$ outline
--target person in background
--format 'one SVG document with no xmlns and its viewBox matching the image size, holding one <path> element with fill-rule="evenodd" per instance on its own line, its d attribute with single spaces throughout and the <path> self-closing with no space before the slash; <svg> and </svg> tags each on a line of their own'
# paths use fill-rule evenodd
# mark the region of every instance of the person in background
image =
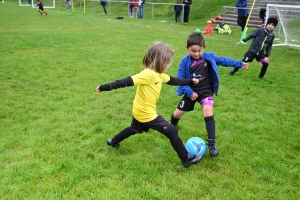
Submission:
<svg viewBox="0 0 300 200">
<path fill-rule="evenodd" d="M 138 0 L 132 0 L 131 3 L 132 13 L 131 17 L 133 18 L 137 18 L 138 16 L 138 7 L 139 3 L 138 5 Z"/>
<path fill-rule="evenodd" d="M 183 2 L 181 3 L 185 4 L 184 9 L 184 17 L 183 22 L 186 24 L 188 24 L 189 19 L 190 5 L 191 3 L 192 5 L 192 0 L 183 0 Z"/>
<path fill-rule="evenodd" d="M 178 105 L 171 117 L 171 123 L 177 127 L 179 121 L 184 114 L 189 111 L 193 111 L 196 103 L 202 106 L 202 111 L 206 128 L 208 141 L 208 147 L 210 156 L 215 157 L 219 154 L 216 143 L 216 139 L 215 122 L 213 112 L 214 98 L 213 94 L 217 95 L 219 84 L 219 77 L 218 66 L 234 67 L 248 69 L 248 64 L 244 62 L 227 57 L 218 56 L 210 52 L 203 52 L 206 47 L 205 40 L 198 28 L 195 32 L 188 36 L 186 49 L 188 50 L 188 55 L 181 60 L 177 74 L 177 77 L 187 79 L 194 78 L 198 78 L 200 82 L 196 85 L 188 86 L 179 86 L 176 92 L 178 96 L 184 95 Z M 203 132 L 194 125 L 193 129 L 198 132 Z"/>
<path fill-rule="evenodd" d="M 240 44 L 244 44 L 242 43 L 249 41 L 247 40 L 253 39 L 253 40 L 242 60 L 244 62 L 252 62 L 255 58 L 258 62 L 262 62 L 262 67 L 259 75 L 258 78 L 263 79 L 269 65 L 269 61 L 268 57 L 269 57 L 271 53 L 272 47 L 275 37 L 275 35 L 273 31 L 276 26 L 277 26 L 278 22 L 278 17 L 276 16 L 270 16 L 267 21 L 267 26 L 263 27 L 257 29 L 251 33 L 241 41 L 237 43 Z M 239 70 L 238 68 L 234 68 L 233 70 L 229 72 L 229 75 L 233 75 L 235 73 Z"/>
<path fill-rule="evenodd" d="M 177 0 L 177 4 L 175 5 L 174 6 L 175 16 L 175 20 L 176 22 L 180 22 L 181 20 L 180 21 L 180 17 L 182 10 L 182 5 L 179 4 L 181 4 L 181 0 Z"/>
<path fill-rule="evenodd" d="M 102 5 L 104 13 L 102 14 L 107 14 L 106 8 L 106 4 L 107 4 L 106 0 L 100 0 L 100 5 Z"/>
<path fill-rule="evenodd" d="M 65 0 L 66 8 L 67 11 L 70 11 L 71 5 L 71 0 Z"/>
<path fill-rule="evenodd" d="M 128 3 L 128 7 L 129 11 L 128 9 L 129 13 L 129 16 L 133 17 L 132 16 L 132 11 L 133 13 L 131 4 L 132 0 L 129 0 Z"/>
<path fill-rule="evenodd" d="M 235 6 L 236 7 L 241 8 L 243 9 L 238 9 L 237 24 L 242 28 L 242 32 L 243 32 L 249 15 L 249 10 L 244 8 L 247 8 L 247 0 L 238 0 Z"/>
<path fill-rule="evenodd" d="M 160 95 L 163 84 L 174 85 L 192 85 L 200 83 L 198 79 L 183 79 L 172 77 L 166 74 L 165 70 L 169 68 L 172 62 L 175 53 L 170 46 L 159 42 L 154 42 L 147 51 L 142 61 L 144 68 L 140 73 L 106 84 L 99 85 L 96 89 L 98 93 L 115 89 L 137 85 L 136 94 L 133 102 L 132 111 L 132 116 L 131 125 L 120 132 L 112 138 L 107 140 L 107 145 L 117 148 L 120 146 L 120 142 L 138 133 L 148 132 L 149 129 L 153 129 L 159 132 L 169 139 L 171 145 L 176 152 L 184 167 L 189 167 L 190 165 L 198 163 L 202 159 L 202 155 L 189 155 L 183 143 L 178 134 L 177 128 L 161 116 L 157 114 L 156 105 Z"/>
<path fill-rule="evenodd" d="M 145 0 L 139 0 L 138 7 L 139 5 L 139 14 L 138 18 L 143 18 L 144 14 L 144 8 Z"/>
<path fill-rule="evenodd" d="M 42 2 L 39 0 L 37 2 L 37 10 L 41 15 L 41 17 L 44 13 L 47 17 L 48 15 L 48 13 L 44 10 Z"/>
<path fill-rule="evenodd" d="M 262 24 L 258 26 L 260 27 L 264 27 L 265 25 L 265 21 L 266 9 L 265 8 L 261 8 L 259 14 L 261 20 L 262 18 Z"/>
</svg>

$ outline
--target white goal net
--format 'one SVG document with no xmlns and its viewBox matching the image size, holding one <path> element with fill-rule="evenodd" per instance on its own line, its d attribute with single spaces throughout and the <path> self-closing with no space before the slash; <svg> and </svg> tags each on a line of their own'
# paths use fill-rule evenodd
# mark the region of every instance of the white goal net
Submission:
<svg viewBox="0 0 300 200">
<path fill-rule="evenodd" d="M 267 4 L 266 16 L 266 20 L 271 16 L 277 16 L 279 20 L 278 19 L 278 24 L 274 30 L 275 36 L 276 37 L 273 46 L 277 46 L 284 45 L 300 48 L 300 6 L 290 5 Z"/>
<path fill-rule="evenodd" d="M 37 0 L 19 0 L 19 5 L 22 6 L 29 6 L 33 8 L 36 8 L 37 4 Z M 41 0 L 43 4 L 43 7 L 46 8 L 55 8 L 55 0 Z"/>
</svg>

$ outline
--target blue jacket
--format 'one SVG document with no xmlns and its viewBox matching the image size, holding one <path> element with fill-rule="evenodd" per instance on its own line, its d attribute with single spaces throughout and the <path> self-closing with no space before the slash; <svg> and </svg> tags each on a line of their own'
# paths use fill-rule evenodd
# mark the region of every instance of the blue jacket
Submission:
<svg viewBox="0 0 300 200">
<path fill-rule="evenodd" d="M 247 1 L 245 0 L 238 0 L 238 1 L 235 6 L 236 7 L 247 8 Z M 238 9 L 238 15 L 240 16 L 242 16 L 240 15 L 245 16 L 249 14 L 249 10 L 247 9 Z"/>
<path fill-rule="evenodd" d="M 244 62 L 236 60 L 228 57 L 217 56 L 212 53 L 208 52 L 202 54 L 201 59 L 208 61 L 211 65 L 212 67 L 210 71 L 210 78 L 211 82 L 212 90 L 215 95 L 217 95 L 218 90 L 219 86 L 219 82 L 220 78 L 219 79 L 218 65 L 229 67 L 232 67 L 241 68 Z M 182 59 L 180 63 L 179 68 L 177 73 L 177 77 L 181 78 L 190 79 L 191 77 L 191 73 L 190 68 L 192 60 L 192 58 L 188 55 Z M 193 96 L 194 91 L 192 90 L 190 86 L 179 86 L 176 92 L 179 96 L 185 94 L 189 97 Z"/>
</svg>

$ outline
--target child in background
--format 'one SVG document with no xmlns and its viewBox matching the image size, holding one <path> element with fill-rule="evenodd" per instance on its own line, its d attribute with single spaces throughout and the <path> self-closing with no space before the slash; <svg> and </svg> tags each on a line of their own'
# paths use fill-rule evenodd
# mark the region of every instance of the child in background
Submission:
<svg viewBox="0 0 300 200">
<path fill-rule="evenodd" d="M 48 13 L 44 10 L 42 2 L 39 0 L 37 2 L 37 10 L 41 15 L 42 17 L 43 13 L 47 16 L 48 16 Z"/>
<path fill-rule="evenodd" d="M 132 0 L 131 2 L 132 16 L 130 17 L 134 18 L 137 18 L 138 16 L 138 0 Z"/>
<path fill-rule="evenodd" d="M 175 20 L 176 22 L 180 22 L 181 21 L 180 18 L 181 12 L 183 8 L 181 4 L 180 6 L 181 2 L 181 0 L 177 0 L 177 4 L 174 6 L 175 16 Z"/>
<path fill-rule="evenodd" d="M 179 86 L 176 91 L 179 96 L 184 94 L 172 116 L 171 117 L 171 123 L 176 126 L 183 115 L 188 111 L 193 111 L 196 102 L 202 106 L 204 119 L 206 125 L 206 129 L 208 137 L 208 147 L 210 156 L 217 156 L 219 153 L 216 145 L 215 122 L 213 112 L 214 99 L 213 94 L 217 95 L 219 84 L 219 78 L 218 65 L 225 66 L 232 66 L 234 67 L 248 69 L 248 64 L 243 62 L 226 57 L 217 56 L 211 52 L 203 53 L 206 46 L 204 38 L 197 28 L 195 32 L 188 36 L 186 50 L 187 48 L 189 54 L 181 60 L 177 74 L 178 78 L 183 78 L 187 79 L 194 78 L 199 78 L 199 84 L 190 86 Z"/>
<path fill-rule="evenodd" d="M 250 34 L 237 44 L 244 44 L 242 43 L 249 41 L 247 40 L 253 39 L 253 40 L 250 46 L 244 56 L 242 60 L 244 62 L 252 62 L 255 58 L 258 62 L 262 62 L 262 67 L 260 73 L 258 77 L 261 79 L 263 79 L 266 72 L 269 64 L 269 59 L 267 58 L 271 55 L 272 45 L 274 41 L 275 37 L 273 30 L 276 26 L 278 24 L 278 20 L 277 16 L 271 16 L 267 21 L 267 25 L 264 27 L 259 28 Z M 233 75 L 235 73 L 239 70 L 238 68 L 234 68 L 233 70 L 229 72 L 229 75 Z"/>
<path fill-rule="evenodd" d="M 189 155 L 182 141 L 178 135 L 178 129 L 170 123 L 156 112 L 156 106 L 161 90 L 163 82 L 169 85 L 191 85 L 198 84 L 198 79 L 183 79 L 171 77 L 163 72 L 170 66 L 175 53 L 170 46 L 159 42 L 155 42 L 150 46 L 143 59 L 144 70 L 138 74 L 106 84 L 99 85 L 96 89 L 99 93 L 103 91 L 108 91 L 119 88 L 130 86 L 137 85 L 136 95 L 133 103 L 132 116 L 133 114 L 131 125 L 123 130 L 112 138 L 107 140 L 107 145 L 114 147 L 120 147 L 119 143 L 129 137 L 137 133 L 147 132 L 151 128 L 163 134 L 169 139 L 172 146 L 176 152 L 182 163 L 186 167 L 197 163 L 202 159 L 202 155 Z"/>
</svg>

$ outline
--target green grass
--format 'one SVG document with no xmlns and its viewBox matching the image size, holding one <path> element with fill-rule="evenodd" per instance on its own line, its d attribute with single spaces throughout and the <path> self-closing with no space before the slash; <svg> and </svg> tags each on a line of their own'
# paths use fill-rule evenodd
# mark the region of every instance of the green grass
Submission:
<svg viewBox="0 0 300 200">
<path fill-rule="evenodd" d="M 78 12 L 74 14 L 64 12 L 60 9 L 48 9 L 50 17 L 41 16 L 32 8 L 19 7 L 17 3 L 7 2 L 0 5 L 0 129 L 0 199 L 156 199 L 184 200 L 189 199 L 270 199 L 283 200 L 300 198 L 299 170 L 300 158 L 299 98 L 300 64 L 299 50 L 287 47 L 274 47 L 270 59 L 270 66 L 264 80 L 257 79 L 261 65 L 255 62 L 251 63 L 249 70 L 241 70 L 231 78 L 227 73 L 231 68 L 219 67 L 221 79 L 219 94 L 215 99 L 214 113 L 216 122 L 218 144 L 220 155 L 216 158 L 212 158 L 207 154 L 201 162 L 188 168 L 183 167 L 167 139 L 162 135 L 155 131 L 134 136 L 122 142 L 120 149 L 112 149 L 106 145 L 106 140 L 130 125 L 132 101 L 135 94 L 135 86 L 98 94 L 95 89 L 100 84 L 105 83 L 137 73 L 142 70 L 142 59 L 151 42 L 160 41 L 170 44 L 176 51 L 174 63 L 166 73 L 175 76 L 180 59 L 188 53 L 185 48 L 187 36 L 197 28 L 204 30 L 206 24 L 199 20 L 192 21 L 189 25 L 176 24 L 170 27 L 170 21 L 161 22 L 164 18 L 154 18 L 114 20 L 115 14 L 104 16 L 96 12 L 84 15 Z M 233 33 L 229 35 L 219 35 L 214 33 L 206 38 L 207 51 L 241 60 L 251 42 L 246 45 L 236 45 L 241 35 L 239 27 L 232 27 Z M 179 133 L 184 142 L 192 136 L 207 138 L 201 109 L 198 105 L 194 112 L 188 113 L 180 120 Z M 158 105 L 158 113 L 168 119 L 180 99 L 175 92 L 176 87 L 164 85 Z"/>
</svg>

